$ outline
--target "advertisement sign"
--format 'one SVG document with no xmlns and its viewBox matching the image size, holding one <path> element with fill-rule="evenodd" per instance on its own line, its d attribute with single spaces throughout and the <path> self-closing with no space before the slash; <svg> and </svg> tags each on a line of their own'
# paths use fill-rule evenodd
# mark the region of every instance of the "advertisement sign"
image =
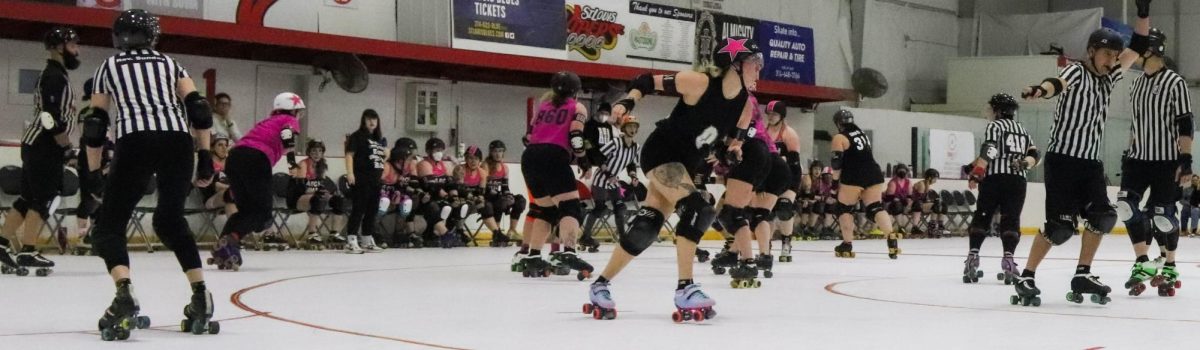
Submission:
<svg viewBox="0 0 1200 350">
<path fill-rule="evenodd" d="M 696 62 L 703 66 L 708 66 L 713 64 L 712 56 L 714 48 L 721 44 L 722 39 L 732 36 L 743 36 L 758 41 L 755 33 L 759 24 L 759 20 L 705 11 L 700 13 L 696 23 Z"/>
<path fill-rule="evenodd" d="M 508 46 L 541 48 L 563 50 L 566 40 L 566 18 L 563 11 L 565 4 L 565 0 L 541 0 L 537 1 L 507 0 L 453 0 L 454 36 L 453 47 L 477 50 L 493 50 L 494 46 L 476 44 L 476 42 L 498 43 Z"/>
<path fill-rule="evenodd" d="M 695 55 L 695 31 L 696 11 L 690 9 L 650 3 L 639 1 L 629 1 L 629 27 L 626 31 L 628 51 L 627 58 L 667 62 L 690 65 Z"/>
<path fill-rule="evenodd" d="M 620 23 L 628 18 L 628 13 L 623 11 L 625 6 L 611 7 L 614 1 L 577 1 L 566 5 L 567 48 L 571 59 L 611 63 L 620 63 L 622 56 L 614 52 L 626 34 L 626 26 Z M 602 60 L 602 56 L 609 56 L 608 59 Z"/>
<path fill-rule="evenodd" d="M 936 169 L 942 174 L 959 174 L 963 164 L 967 164 L 975 160 L 976 154 L 974 135 L 970 132 L 929 129 L 929 166 Z"/>
<path fill-rule="evenodd" d="M 764 62 L 764 67 L 761 74 L 762 79 L 811 85 L 815 84 L 814 39 L 813 30 L 809 28 L 774 22 L 763 21 L 758 24 L 756 41 L 763 52 Z"/>
</svg>

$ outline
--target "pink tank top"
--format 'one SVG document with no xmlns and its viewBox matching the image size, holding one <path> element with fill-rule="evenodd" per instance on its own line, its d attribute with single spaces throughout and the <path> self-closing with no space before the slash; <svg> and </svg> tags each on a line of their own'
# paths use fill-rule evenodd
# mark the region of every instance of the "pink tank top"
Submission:
<svg viewBox="0 0 1200 350">
<path fill-rule="evenodd" d="M 778 154 L 779 151 L 767 132 L 766 123 L 763 112 L 757 107 L 758 103 L 756 99 L 753 95 L 749 95 L 748 103 L 752 105 L 752 119 L 751 124 L 755 131 L 754 138 L 758 139 L 767 144 L 769 152 L 773 154 Z"/>
<path fill-rule="evenodd" d="M 482 168 L 472 170 L 468 168 L 465 172 L 463 180 L 464 185 L 471 187 L 478 187 L 482 182 Z"/>
<path fill-rule="evenodd" d="M 890 181 L 895 184 L 895 190 L 893 195 L 898 198 L 905 199 L 911 196 L 911 180 L 907 178 L 902 179 L 894 178 Z"/>
<path fill-rule="evenodd" d="M 818 194 L 823 195 L 828 195 L 832 194 L 833 184 L 818 180 Z"/>
<path fill-rule="evenodd" d="M 257 124 L 238 141 L 235 147 L 250 147 L 259 150 L 265 154 L 272 165 L 278 162 L 284 153 L 284 149 L 280 135 L 281 131 L 285 128 L 291 128 L 294 132 L 299 133 L 300 127 L 298 121 L 294 116 L 280 113 L 271 116 Z"/>
<path fill-rule="evenodd" d="M 498 163 L 498 168 L 488 175 L 489 179 L 503 179 L 507 178 L 507 168 L 506 164 L 502 163 Z"/>
<path fill-rule="evenodd" d="M 305 159 L 300 162 L 305 166 L 306 170 L 305 179 L 312 180 L 316 178 L 316 174 L 315 170 L 316 164 L 311 158 Z"/>
<path fill-rule="evenodd" d="M 427 161 L 431 164 L 432 168 L 432 174 L 429 176 L 438 176 L 438 177 L 446 175 L 446 170 L 445 165 L 443 161 L 434 161 L 430 159 L 424 160 Z"/>
<path fill-rule="evenodd" d="M 576 99 L 570 98 L 561 106 L 555 107 L 551 101 L 544 102 L 540 107 L 537 114 L 531 121 L 532 125 L 529 140 L 529 144 L 551 144 L 559 146 L 566 150 L 571 151 L 568 139 L 571 124 L 575 117 L 577 104 Z"/>
</svg>

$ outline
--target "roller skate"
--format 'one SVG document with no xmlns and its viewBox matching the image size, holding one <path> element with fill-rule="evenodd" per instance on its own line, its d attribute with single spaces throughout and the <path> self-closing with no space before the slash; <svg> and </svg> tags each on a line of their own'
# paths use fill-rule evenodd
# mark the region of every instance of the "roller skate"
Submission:
<svg viewBox="0 0 1200 350">
<path fill-rule="evenodd" d="M 592 235 L 584 235 L 578 239 L 578 243 L 581 250 L 586 251 L 590 253 L 594 253 L 598 252 L 599 244 Z"/>
<path fill-rule="evenodd" d="M 359 243 L 359 239 L 358 235 L 347 235 L 347 241 L 345 245 L 345 252 L 348 254 L 362 254 L 366 252 L 360 247 Z"/>
<path fill-rule="evenodd" d="M 735 289 L 757 288 L 761 287 L 761 281 L 757 280 L 758 274 L 758 270 L 755 264 L 754 260 L 743 260 L 729 270 L 732 279 L 730 283 L 731 287 Z"/>
<path fill-rule="evenodd" d="M 717 314 L 713 308 L 715 301 L 707 296 L 704 292 L 700 290 L 700 285 L 693 283 L 675 292 L 674 302 L 677 310 L 672 315 L 672 320 L 677 323 L 692 320 L 690 321 L 701 322 L 705 320 L 714 318 Z"/>
<path fill-rule="evenodd" d="M 576 275 L 577 279 L 581 281 L 590 278 L 592 273 L 594 270 L 593 266 L 578 257 L 574 251 L 568 251 L 556 254 L 552 254 L 551 261 L 556 265 L 568 268 L 567 273 L 568 275 L 571 269 L 579 272 Z"/>
<path fill-rule="evenodd" d="M 772 255 L 766 254 L 759 254 L 755 260 L 755 264 L 758 269 L 763 271 L 763 276 L 766 278 L 771 278 L 774 276 L 772 271 L 774 259 Z"/>
<path fill-rule="evenodd" d="M 183 311 L 185 319 L 181 320 L 180 329 L 183 332 L 189 332 L 195 335 L 206 334 L 218 334 L 220 330 L 219 322 L 215 321 L 211 321 L 213 314 L 213 305 L 212 296 L 205 286 L 204 282 L 196 282 L 191 284 L 193 293 L 191 299 L 191 303 L 185 307 Z"/>
<path fill-rule="evenodd" d="M 696 258 L 699 263 L 704 263 L 709 261 L 710 259 L 710 254 L 708 251 L 701 249 L 697 247 L 695 253 Z"/>
<path fill-rule="evenodd" d="M 281 251 L 285 251 L 291 249 L 289 244 L 284 238 L 280 237 L 278 233 L 267 233 L 262 236 L 262 250 L 267 251 L 274 250 Z"/>
<path fill-rule="evenodd" d="M 1066 294 L 1067 300 L 1078 304 L 1084 301 L 1083 294 L 1091 294 L 1090 301 L 1097 304 L 1104 305 L 1112 300 L 1106 295 L 1111 292 L 1111 288 L 1101 283 L 1096 276 L 1089 274 L 1079 274 L 1077 273 L 1071 282 L 1071 291 Z"/>
<path fill-rule="evenodd" d="M 1147 288 L 1144 282 L 1155 278 L 1158 273 L 1158 269 L 1155 263 L 1150 261 L 1143 262 L 1135 262 L 1131 270 L 1131 277 L 1125 282 L 1124 287 L 1129 290 L 1128 292 L 1130 296 L 1137 296 L 1143 293 Z M 1152 280 L 1151 284 L 1157 286 Z"/>
<path fill-rule="evenodd" d="M 368 253 L 378 253 L 383 251 L 384 249 L 375 244 L 374 236 L 370 235 L 364 235 L 360 240 L 360 248 L 364 251 Z"/>
<path fill-rule="evenodd" d="M 843 241 L 843 242 L 834 248 L 835 256 L 841 258 L 854 258 L 855 254 L 853 251 L 853 247 L 851 242 L 847 242 Z"/>
<path fill-rule="evenodd" d="M 0 236 L 0 273 L 7 275 L 15 273 L 19 268 L 16 262 L 12 256 L 10 248 L 8 246 L 8 241 Z"/>
<path fill-rule="evenodd" d="M 1013 285 L 1014 284 L 1016 295 L 1010 296 L 1010 304 L 1013 305 L 1032 306 L 1037 307 L 1041 305 L 1040 291 L 1036 286 L 1033 278 L 1031 277 L 1015 276 Z"/>
<path fill-rule="evenodd" d="M 318 250 L 316 251 L 324 250 L 325 244 L 323 239 L 318 232 L 311 232 L 306 235 L 305 241 L 301 244 L 301 248 L 305 250 Z"/>
<path fill-rule="evenodd" d="M 51 274 L 55 265 L 54 262 L 44 257 L 35 249 L 31 246 L 26 246 L 24 250 L 17 254 L 15 261 L 18 267 L 15 271 L 18 276 L 27 276 L 30 269 L 34 270 L 37 277 L 45 277 Z"/>
<path fill-rule="evenodd" d="M 979 269 L 980 263 L 979 257 L 977 253 L 970 253 L 964 262 L 964 269 L 962 279 L 963 283 L 977 283 L 984 273 Z"/>
<path fill-rule="evenodd" d="M 710 262 L 714 274 L 719 275 L 724 275 L 728 268 L 734 267 L 737 263 L 738 258 L 737 253 L 728 251 L 723 251 L 718 253 Z"/>
<path fill-rule="evenodd" d="M 524 259 L 529 255 L 525 252 L 519 251 L 514 254 L 512 259 L 511 266 L 511 272 L 523 272 L 525 269 Z"/>
<path fill-rule="evenodd" d="M 81 256 L 88 255 L 92 253 L 92 249 L 91 234 L 84 234 L 80 239 L 79 243 L 71 249 L 71 254 Z"/>
<path fill-rule="evenodd" d="M 539 255 L 528 255 L 521 260 L 524 267 L 522 271 L 522 277 L 535 278 L 549 277 L 554 270 L 550 263 L 545 260 Z"/>
<path fill-rule="evenodd" d="M 784 236 L 781 241 L 781 253 L 778 259 L 781 263 L 787 262 L 789 263 L 793 261 L 791 254 L 792 250 L 792 237 Z"/>
<path fill-rule="evenodd" d="M 1002 272 L 997 273 L 997 279 L 1003 281 L 1005 285 L 1009 285 L 1015 283 L 1016 279 L 1019 274 L 1016 263 L 1010 253 L 1006 253 L 1006 256 L 1002 258 L 1001 264 Z"/>
<path fill-rule="evenodd" d="M 584 314 L 591 314 L 594 319 L 599 320 L 610 320 L 615 318 L 617 314 L 615 307 L 615 302 L 612 300 L 610 291 L 608 289 L 608 283 L 595 282 L 591 284 L 589 293 L 590 303 L 582 305 L 582 310 Z"/>
<path fill-rule="evenodd" d="M 835 233 L 833 229 L 829 227 L 825 227 L 825 228 L 820 229 L 819 239 L 822 240 L 832 240 L 837 239 Z"/>
<path fill-rule="evenodd" d="M 508 247 L 510 244 L 509 238 L 505 234 L 498 230 L 493 231 L 492 238 L 488 245 L 491 247 Z"/>
<path fill-rule="evenodd" d="M 340 234 L 339 232 L 333 231 L 328 236 L 325 242 L 326 244 L 326 248 L 333 250 L 341 250 L 346 248 L 347 241 L 345 236 Z"/>
<path fill-rule="evenodd" d="M 1150 285 L 1158 288 L 1158 295 L 1164 297 L 1173 297 L 1176 293 L 1176 289 L 1182 287 L 1182 282 L 1178 279 L 1179 275 L 1174 265 L 1165 265 L 1161 270 L 1160 274 L 1156 276 L 1151 280 Z"/>
<path fill-rule="evenodd" d="M 146 316 L 139 316 L 140 307 L 132 291 L 132 287 L 129 279 L 122 279 L 117 282 L 117 290 L 116 295 L 112 302 L 98 322 L 98 330 L 103 341 L 126 340 L 130 337 L 132 329 L 147 329 L 150 325 L 150 319 Z"/>
<path fill-rule="evenodd" d="M 238 235 L 235 233 L 222 236 L 212 250 L 212 256 L 206 261 L 210 265 L 216 265 L 219 270 L 230 270 L 235 271 L 239 270 L 242 264 L 241 249 Z"/>
<path fill-rule="evenodd" d="M 887 239 L 886 242 L 888 249 L 888 257 L 894 260 L 898 258 L 902 251 L 898 246 L 898 242 L 901 237 L 901 234 L 896 233 L 886 234 Z"/>
<path fill-rule="evenodd" d="M 439 246 L 444 249 L 449 249 L 455 247 L 458 243 L 458 239 L 454 230 L 450 230 L 440 236 L 438 242 Z"/>
</svg>

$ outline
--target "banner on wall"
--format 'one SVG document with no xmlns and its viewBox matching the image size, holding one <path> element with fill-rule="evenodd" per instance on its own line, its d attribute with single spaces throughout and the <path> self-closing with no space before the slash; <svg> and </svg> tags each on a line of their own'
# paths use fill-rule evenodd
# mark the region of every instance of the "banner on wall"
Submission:
<svg viewBox="0 0 1200 350">
<path fill-rule="evenodd" d="M 761 21 L 757 28 L 757 41 L 760 48 L 763 52 L 764 66 L 761 75 L 761 79 L 812 85 L 815 84 L 814 39 L 814 31 L 810 28 L 775 22 Z"/>
<path fill-rule="evenodd" d="M 577 0 L 566 4 L 566 46 L 569 51 L 569 59 L 619 64 L 623 63 L 624 56 L 616 51 L 625 49 L 620 45 L 626 33 L 626 27 L 623 23 L 629 16 L 624 5 L 614 1 L 588 0 Z"/>
<path fill-rule="evenodd" d="M 116 10 L 137 9 L 143 9 L 153 14 L 180 17 L 197 18 L 204 19 L 204 0 L 76 0 L 76 5 L 82 7 L 90 7 Z"/>
<path fill-rule="evenodd" d="M 650 3 L 639 1 L 630 1 L 629 6 L 630 19 L 627 23 L 631 25 L 626 32 L 628 51 L 627 58 L 667 62 L 690 65 L 695 57 L 695 32 L 696 11 L 690 9 Z"/>
<path fill-rule="evenodd" d="M 721 45 L 721 40 L 731 36 L 741 36 L 759 41 L 755 33 L 760 22 L 754 19 L 704 11 L 698 15 L 695 29 L 696 35 L 695 45 L 696 55 L 696 62 L 704 66 L 712 65 L 712 54 L 715 47 Z M 762 47 L 761 41 L 758 46 Z"/>
<path fill-rule="evenodd" d="M 566 31 L 562 30 L 566 25 L 566 18 L 564 14 L 565 0 L 540 0 L 536 1 L 506 0 L 453 0 L 454 48 L 488 50 L 487 45 L 473 45 L 472 41 L 488 42 L 521 47 L 531 47 L 562 50 L 566 41 Z"/>
<path fill-rule="evenodd" d="M 928 138 L 929 166 L 936 169 L 945 177 L 954 177 L 950 174 L 960 174 L 962 165 L 972 162 L 976 156 L 974 138 L 974 134 L 970 132 L 930 129 Z"/>
</svg>

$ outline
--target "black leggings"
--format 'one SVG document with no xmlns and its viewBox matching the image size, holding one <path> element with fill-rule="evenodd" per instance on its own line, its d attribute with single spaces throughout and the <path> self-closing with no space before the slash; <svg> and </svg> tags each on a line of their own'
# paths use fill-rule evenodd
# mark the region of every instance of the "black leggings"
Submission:
<svg viewBox="0 0 1200 350">
<path fill-rule="evenodd" d="M 360 225 L 362 229 L 361 236 L 375 236 L 376 226 L 382 185 L 379 173 L 374 172 L 365 174 L 355 173 L 356 182 L 351 189 L 352 206 L 346 229 L 347 235 L 359 234 Z"/>
<path fill-rule="evenodd" d="M 200 268 L 201 264 L 197 247 L 184 218 L 184 207 L 194 167 L 193 154 L 193 138 L 187 133 L 177 132 L 142 131 L 125 135 L 118 141 L 105 187 L 112 190 L 106 192 L 104 202 L 99 211 L 93 236 L 93 242 L 96 253 L 103 258 L 109 271 L 118 266 L 130 266 L 125 229 L 135 207 L 140 200 L 152 177 L 157 175 L 157 205 L 153 215 L 153 230 L 165 246 L 173 251 L 183 271 Z"/>
<path fill-rule="evenodd" d="M 229 181 L 230 186 L 229 190 L 232 194 L 237 210 L 227 221 L 222 230 L 222 236 L 235 233 L 242 237 L 255 232 L 263 230 L 272 220 L 271 212 L 273 203 L 273 193 L 271 189 L 271 165 L 268 158 L 262 151 L 249 147 L 235 147 L 229 152 L 229 156 L 226 160 L 225 172 Z"/>
</svg>

